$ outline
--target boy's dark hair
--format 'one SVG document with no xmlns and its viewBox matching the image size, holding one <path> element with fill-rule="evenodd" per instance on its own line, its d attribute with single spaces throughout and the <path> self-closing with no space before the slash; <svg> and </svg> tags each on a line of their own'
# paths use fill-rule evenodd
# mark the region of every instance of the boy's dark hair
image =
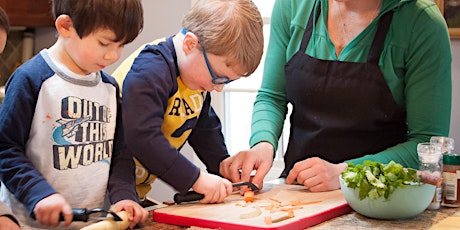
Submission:
<svg viewBox="0 0 460 230">
<path fill-rule="evenodd" d="M 7 15 L 5 11 L 0 7 L 0 29 L 2 29 L 6 31 L 8 34 L 10 27 L 9 20 Z"/>
<path fill-rule="evenodd" d="M 143 28 L 143 10 L 141 0 L 53 0 L 52 8 L 54 19 L 55 19 L 61 15 L 68 15 L 72 20 L 73 25 L 81 39 L 98 29 L 108 29 L 113 30 L 116 36 L 116 42 L 122 41 L 125 44 L 132 42 L 138 35 Z"/>
</svg>

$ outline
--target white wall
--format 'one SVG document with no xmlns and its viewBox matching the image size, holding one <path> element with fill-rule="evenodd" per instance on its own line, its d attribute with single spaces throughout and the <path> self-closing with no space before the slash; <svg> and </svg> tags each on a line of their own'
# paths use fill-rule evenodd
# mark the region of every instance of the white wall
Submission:
<svg viewBox="0 0 460 230">
<path fill-rule="evenodd" d="M 180 30 L 181 19 L 190 8 L 190 1 L 182 0 L 143 0 L 142 2 L 144 10 L 144 28 L 140 35 L 131 43 L 125 46 L 122 56 L 118 62 L 104 69 L 111 74 L 128 55 L 142 45 L 155 39 L 163 37 L 167 37 L 176 33 Z"/>
<path fill-rule="evenodd" d="M 456 150 L 453 151 L 460 154 L 460 39 L 456 40 L 452 40 L 452 51 L 453 55 L 452 74 L 453 87 L 452 102 L 452 106 L 450 136 L 457 142 L 456 146 Z"/>
</svg>

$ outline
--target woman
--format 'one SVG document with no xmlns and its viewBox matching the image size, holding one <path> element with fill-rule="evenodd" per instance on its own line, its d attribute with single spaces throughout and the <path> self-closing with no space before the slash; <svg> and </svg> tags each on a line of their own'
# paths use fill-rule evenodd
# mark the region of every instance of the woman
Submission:
<svg viewBox="0 0 460 230">
<path fill-rule="evenodd" d="M 291 103 L 293 107 L 289 144 L 284 158 L 285 168 L 281 176 L 286 178 L 286 182 L 303 184 L 311 191 L 325 191 L 339 189 L 339 175 L 347 166 L 347 162 L 360 163 L 367 159 L 384 163 L 394 160 L 405 167 L 418 168 L 417 143 L 428 141 L 431 136 L 445 136 L 449 134 L 451 106 L 451 51 L 447 26 L 435 3 L 428 0 L 277 0 L 274 5 L 271 24 L 271 35 L 265 63 L 264 78 L 254 106 L 250 150 L 242 151 L 221 163 L 221 174 L 233 181 L 249 180 L 252 169 L 258 170 L 252 181 L 261 186 L 265 176 L 270 169 L 287 112 L 287 104 Z"/>
</svg>

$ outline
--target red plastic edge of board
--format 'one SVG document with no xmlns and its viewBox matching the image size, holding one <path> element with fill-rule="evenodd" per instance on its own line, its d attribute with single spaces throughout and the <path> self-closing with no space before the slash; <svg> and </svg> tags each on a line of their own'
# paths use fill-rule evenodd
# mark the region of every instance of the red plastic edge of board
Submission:
<svg viewBox="0 0 460 230">
<path fill-rule="evenodd" d="M 152 218 L 155 222 L 175 225 L 186 226 L 193 226 L 207 228 L 213 228 L 229 230 L 258 230 L 256 229 L 265 230 L 281 230 L 302 229 L 310 227 L 331 219 L 348 213 L 352 211 L 352 208 L 346 203 L 344 204 L 324 211 L 308 217 L 302 218 L 294 222 L 288 223 L 284 225 L 280 226 L 271 226 L 263 227 L 251 226 L 212 220 L 206 220 L 195 218 L 175 215 L 152 211 Z"/>
</svg>

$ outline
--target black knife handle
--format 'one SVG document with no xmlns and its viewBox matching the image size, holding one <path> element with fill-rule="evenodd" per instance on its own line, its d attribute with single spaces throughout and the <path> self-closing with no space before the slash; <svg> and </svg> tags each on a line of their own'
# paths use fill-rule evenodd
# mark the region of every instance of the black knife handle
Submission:
<svg viewBox="0 0 460 230">
<path fill-rule="evenodd" d="M 87 209 L 85 208 L 74 208 L 72 209 L 73 217 L 72 221 L 82 221 L 87 222 L 89 219 L 89 215 L 87 213 Z M 64 218 L 61 212 L 60 217 L 60 221 L 64 221 Z"/>
<path fill-rule="evenodd" d="M 196 192 L 194 191 L 190 191 L 183 195 L 179 193 L 176 193 L 174 196 L 174 202 L 177 204 L 179 204 L 183 202 L 188 202 L 200 200 L 204 198 L 204 195 Z"/>
<path fill-rule="evenodd" d="M 89 216 L 87 213 L 87 209 L 85 208 L 74 208 L 72 209 L 73 217 L 72 221 L 82 221 L 86 222 L 89 220 Z M 61 212 L 59 217 L 59 221 L 64 221 L 64 217 Z M 30 217 L 36 220 L 35 214 L 33 212 Z"/>
</svg>

